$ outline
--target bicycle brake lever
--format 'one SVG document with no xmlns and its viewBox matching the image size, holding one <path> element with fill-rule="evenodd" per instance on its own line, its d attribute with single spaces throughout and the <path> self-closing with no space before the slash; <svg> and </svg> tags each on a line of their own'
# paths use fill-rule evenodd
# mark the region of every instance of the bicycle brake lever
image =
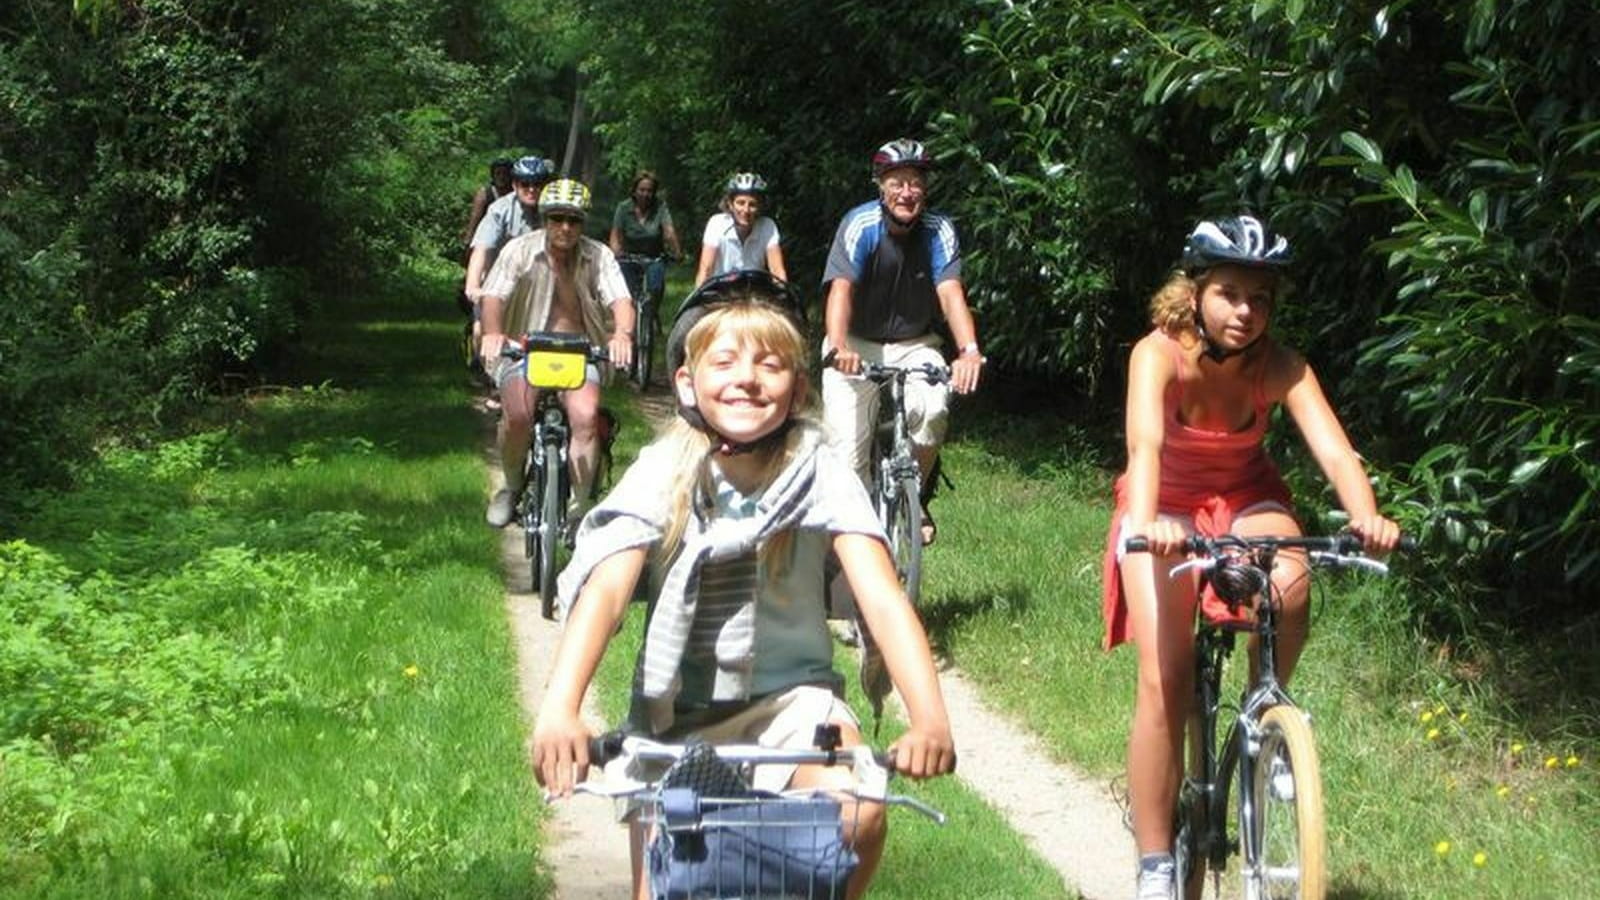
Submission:
<svg viewBox="0 0 1600 900">
<path fill-rule="evenodd" d="M 1313 563 L 1331 567 L 1340 568 L 1351 567 L 1363 569 L 1381 575 L 1388 575 L 1390 570 L 1387 564 L 1379 560 L 1364 556 L 1355 556 L 1336 553 L 1314 552 L 1309 555 Z"/>
<path fill-rule="evenodd" d="M 1214 568 L 1217 560 L 1208 558 L 1198 558 L 1186 561 L 1175 566 L 1169 571 L 1169 578 L 1175 578 L 1189 570 L 1197 570 L 1208 571 Z"/>
</svg>

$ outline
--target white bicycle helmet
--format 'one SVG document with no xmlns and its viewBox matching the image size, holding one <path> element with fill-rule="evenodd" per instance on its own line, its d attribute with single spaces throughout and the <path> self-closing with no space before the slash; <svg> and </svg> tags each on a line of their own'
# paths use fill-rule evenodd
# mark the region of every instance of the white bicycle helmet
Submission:
<svg viewBox="0 0 1600 900">
<path fill-rule="evenodd" d="M 730 176 L 725 185 L 725 195 L 747 194 L 762 195 L 767 191 L 767 183 L 761 175 L 751 172 L 740 172 Z"/>
</svg>

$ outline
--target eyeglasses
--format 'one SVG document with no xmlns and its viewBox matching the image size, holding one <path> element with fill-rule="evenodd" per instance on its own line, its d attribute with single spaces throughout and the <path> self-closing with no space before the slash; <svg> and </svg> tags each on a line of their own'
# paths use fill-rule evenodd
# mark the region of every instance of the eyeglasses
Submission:
<svg viewBox="0 0 1600 900">
<path fill-rule="evenodd" d="M 548 225 L 564 225 L 580 227 L 584 224 L 584 217 L 567 214 L 552 213 L 545 215 L 545 220 Z"/>
</svg>

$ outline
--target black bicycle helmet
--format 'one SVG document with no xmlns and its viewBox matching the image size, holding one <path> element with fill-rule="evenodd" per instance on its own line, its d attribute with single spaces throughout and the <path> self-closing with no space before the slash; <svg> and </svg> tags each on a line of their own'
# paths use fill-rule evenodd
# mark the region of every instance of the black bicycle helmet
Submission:
<svg viewBox="0 0 1600 900">
<path fill-rule="evenodd" d="M 791 285 L 764 270 L 747 269 L 733 271 L 708 279 L 684 300 L 677 314 L 666 344 L 668 372 L 674 372 L 684 364 L 686 355 L 685 344 L 689 331 L 710 310 L 724 303 L 754 300 L 772 305 L 787 315 L 800 331 L 804 328 L 804 309 L 798 293 Z"/>
<path fill-rule="evenodd" d="M 1203 221 L 1196 225 L 1186 241 L 1180 265 L 1190 275 L 1217 265 L 1228 264 L 1277 270 L 1287 267 L 1293 260 L 1288 242 L 1283 236 L 1274 234 L 1257 218 L 1247 215 Z"/>
<path fill-rule="evenodd" d="M 803 333 L 804 314 L 798 293 L 787 283 L 763 270 L 736 270 L 708 280 L 687 297 L 681 306 L 669 335 L 666 349 L 669 372 L 675 372 L 685 364 L 687 336 L 697 322 L 711 311 L 731 303 L 760 303 L 778 309 Z M 710 427 L 698 409 L 679 399 L 677 412 L 688 424 L 712 437 L 714 452 L 720 455 L 736 455 L 750 452 L 783 441 L 793 423 L 792 417 L 770 433 L 755 441 L 743 444 L 733 442 Z"/>
<path fill-rule="evenodd" d="M 895 168 L 911 167 L 926 171 L 931 170 L 934 164 L 924 145 L 917 141 L 907 138 L 900 138 L 883 145 L 875 152 L 872 162 L 873 178 L 880 178 L 884 172 Z"/>
</svg>

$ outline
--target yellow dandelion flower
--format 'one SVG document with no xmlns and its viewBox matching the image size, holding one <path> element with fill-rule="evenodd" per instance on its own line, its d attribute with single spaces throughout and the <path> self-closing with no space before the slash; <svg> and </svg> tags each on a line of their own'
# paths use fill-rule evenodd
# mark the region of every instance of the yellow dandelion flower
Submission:
<svg viewBox="0 0 1600 900">
<path fill-rule="evenodd" d="M 406 666 L 403 670 L 404 675 L 409 678 L 416 678 L 420 673 L 420 669 L 414 664 Z"/>
<path fill-rule="evenodd" d="M 1511 789 L 1506 785 L 1501 784 L 1495 790 L 1496 796 L 1503 799 L 1509 796 Z"/>
<path fill-rule="evenodd" d="M 1434 709 L 1434 713 L 1437 715 L 1445 715 L 1449 708 L 1444 704 L 1439 704 Z"/>
<path fill-rule="evenodd" d="M 1565 761 L 1565 766 L 1568 768 L 1577 768 L 1581 763 L 1580 758 L 1575 755 L 1569 755 Z"/>
<path fill-rule="evenodd" d="M 1468 712 L 1462 712 L 1457 717 L 1459 722 L 1464 723 L 1468 721 L 1469 716 Z"/>
<path fill-rule="evenodd" d="M 1556 769 L 1560 763 L 1558 756 L 1548 756 L 1544 763 L 1545 768 L 1550 769 Z"/>
<path fill-rule="evenodd" d="M 378 874 L 374 880 L 375 884 L 380 887 L 387 887 L 392 885 L 393 881 L 392 877 L 386 874 Z"/>
<path fill-rule="evenodd" d="M 1437 728 L 1430 728 L 1426 735 L 1426 739 L 1430 741 L 1436 740 L 1440 735 L 1440 730 Z"/>
<path fill-rule="evenodd" d="M 1485 852 L 1480 851 L 1480 852 L 1475 853 L 1472 859 L 1472 864 L 1478 868 L 1482 868 L 1487 865 L 1488 858 Z"/>
<path fill-rule="evenodd" d="M 1440 840 L 1434 846 L 1434 852 L 1441 857 L 1448 855 L 1451 849 L 1451 843 L 1447 840 Z"/>
<path fill-rule="evenodd" d="M 1513 742 L 1510 748 L 1510 752 L 1513 754 L 1521 754 L 1525 748 L 1523 743 L 1519 742 Z"/>
<path fill-rule="evenodd" d="M 1423 723 L 1429 723 L 1434 717 L 1434 713 L 1431 711 L 1425 711 L 1420 714 L 1420 721 Z"/>
</svg>

